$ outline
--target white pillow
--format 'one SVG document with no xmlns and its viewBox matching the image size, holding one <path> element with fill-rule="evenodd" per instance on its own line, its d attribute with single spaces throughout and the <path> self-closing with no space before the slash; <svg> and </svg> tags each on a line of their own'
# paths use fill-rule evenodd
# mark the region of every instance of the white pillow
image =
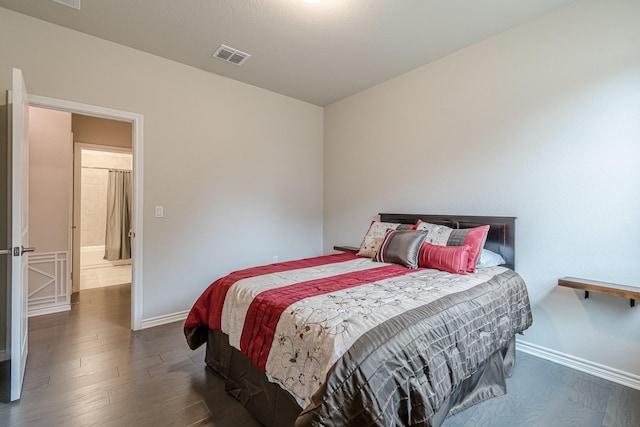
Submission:
<svg viewBox="0 0 640 427">
<path fill-rule="evenodd" d="M 482 249 L 477 263 L 476 268 L 486 268 L 501 265 L 507 263 L 501 255 L 486 249 Z"/>
</svg>

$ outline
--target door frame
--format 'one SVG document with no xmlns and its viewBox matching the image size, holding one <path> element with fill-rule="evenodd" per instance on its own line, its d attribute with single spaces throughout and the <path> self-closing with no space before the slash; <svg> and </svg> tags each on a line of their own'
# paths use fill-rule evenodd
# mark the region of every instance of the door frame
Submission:
<svg viewBox="0 0 640 427">
<path fill-rule="evenodd" d="M 142 293 L 143 279 L 142 251 L 143 243 L 143 141 L 144 118 L 142 114 L 48 97 L 29 94 L 29 106 L 45 108 L 101 118 L 128 122 L 132 124 L 133 188 L 132 227 L 134 234 L 132 242 L 131 321 L 131 330 L 141 330 L 142 323 L 143 291 Z"/>
</svg>

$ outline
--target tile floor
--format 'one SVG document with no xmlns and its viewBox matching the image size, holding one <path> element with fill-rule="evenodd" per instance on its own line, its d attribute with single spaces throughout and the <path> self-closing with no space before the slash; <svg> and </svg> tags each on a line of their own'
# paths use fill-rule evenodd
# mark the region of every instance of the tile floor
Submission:
<svg viewBox="0 0 640 427">
<path fill-rule="evenodd" d="M 90 268 L 81 269 L 80 276 L 80 290 L 104 287 L 131 283 L 131 264 L 128 265 L 106 267 Z"/>
</svg>

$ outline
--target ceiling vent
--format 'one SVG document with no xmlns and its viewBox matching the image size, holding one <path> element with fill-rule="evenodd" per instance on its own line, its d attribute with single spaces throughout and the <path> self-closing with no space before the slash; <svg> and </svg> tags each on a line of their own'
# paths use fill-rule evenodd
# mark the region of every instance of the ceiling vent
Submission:
<svg viewBox="0 0 640 427">
<path fill-rule="evenodd" d="M 213 55 L 216 58 L 238 65 L 242 65 L 251 55 L 230 47 L 222 44 L 216 51 Z"/>
<path fill-rule="evenodd" d="M 70 7 L 75 9 L 80 10 L 80 0 L 51 0 L 53 1 Z"/>
</svg>

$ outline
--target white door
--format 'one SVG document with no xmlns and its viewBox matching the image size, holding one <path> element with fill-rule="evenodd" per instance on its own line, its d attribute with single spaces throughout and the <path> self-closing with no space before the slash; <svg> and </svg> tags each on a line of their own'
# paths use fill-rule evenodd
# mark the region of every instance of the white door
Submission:
<svg viewBox="0 0 640 427">
<path fill-rule="evenodd" d="M 28 139 L 28 96 L 21 70 L 13 68 L 13 85 L 10 99 L 12 152 L 11 171 L 11 195 L 10 199 L 12 252 L 8 255 L 12 257 L 11 270 L 11 349 L 10 353 L 11 361 L 11 382 L 10 401 L 16 400 L 20 398 L 26 363 L 28 349 L 27 330 L 27 297 L 28 293 L 27 278 L 27 257 L 23 253 L 32 251 L 32 248 L 23 248 L 29 244 L 28 223 L 28 178 L 29 174 Z"/>
</svg>

